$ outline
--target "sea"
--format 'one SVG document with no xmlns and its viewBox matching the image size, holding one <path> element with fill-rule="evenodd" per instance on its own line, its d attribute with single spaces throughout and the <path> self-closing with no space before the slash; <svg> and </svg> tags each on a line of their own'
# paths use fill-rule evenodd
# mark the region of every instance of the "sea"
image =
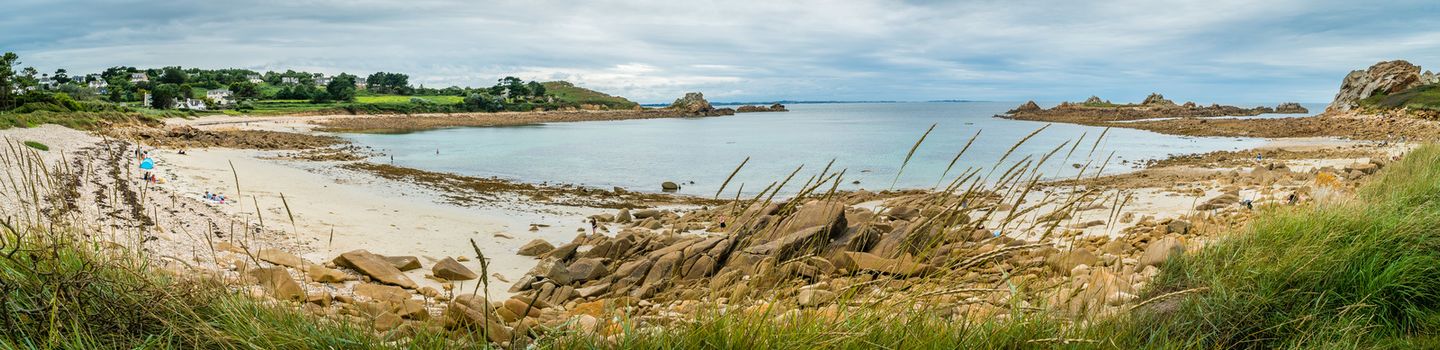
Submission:
<svg viewBox="0 0 1440 350">
<path fill-rule="evenodd" d="M 787 105 L 789 112 L 740 113 L 734 116 L 555 123 L 518 126 L 450 128 L 398 134 L 342 134 L 346 139 L 379 152 L 373 162 L 479 177 L 494 177 L 539 184 L 569 184 L 608 189 L 618 186 L 632 191 L 660 192 L 664 181 L 680 184 L 679 193 L 700 196 L 721 196 L 750 196 L 795 174 L 779 194 L 794 194 L 806 180 L 823 172 L 844 174 L 840 180 L 828 182 L 842 190 L 929 189 L 944 185 L 970 170 L 992 182 L 1018 161 L 1036 163 L 1047 154 L 1052 154 L 1040 167 L 1043 178 L 1072 178 L 1078 175 L 1131 171 L 1150 161 L 1175 155 L 1255 148 L 1267 142 L 1263 139 L 1238 137 L 1196 137 L 1167 135 L 1140 130 L 1003 119 L 995 117 L 1021 102 L 895 102 L 891 103 L 823 103 Z M 1313 114 L 1323 110 L 1324 104 L 1304 104 Z M 1256 116 L 1262 118 L 1300 116 L 1290 114 Z"/>
</svg>

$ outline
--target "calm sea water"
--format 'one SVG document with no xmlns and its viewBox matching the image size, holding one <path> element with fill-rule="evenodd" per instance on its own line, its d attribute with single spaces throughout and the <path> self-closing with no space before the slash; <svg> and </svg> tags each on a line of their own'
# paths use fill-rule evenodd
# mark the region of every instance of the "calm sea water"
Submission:
<svg viewBox="0 0 1440 350">
<path fill-rule="evenodd" d="M 528 182 L 570 183 L 603 188 L 618 186 L 640 191 L 659 191 L 662 181 L 682 183 L 681 193 L 711 196 L 746 156 L 751 158 L 725 191 L 731 197 L 741 183 L 750 194 L 804 166 L 790 190 L 834 160 L 832 171 L 847 170 L 841 189 L 877 189 L 934 187 L 953 157 L 977 131 L 981 134 L 948 176 L 955 176 L 968 166 L 988 168 L 1021 138 L 1050 123 L 1007 120 L 992 117 L 1019 104 L 1012 102 L 969 102 L 961 103 L 898 103 L 798 104 L 781 113 L 748 113 L 722 117 L 559 123 L 512 127 L 456 128 L 393 135 L 349 134 L 344 137 L 387 154 L 373 160 L 407 167 L 485 177 L 494 176 Z M 1046 165 L 1047 177 L 1074 176 L 1078 170 L 1072 164 L 1085 163 L 1089 154 L 1097 165 L 1113 155 L 1105 172 L 1132 170 L 1141 161 L 1181 154 L 1252 148 L 1264 143 L 1263 139 L 1172 136 L 1137 130 L 1112 128 L 1092 154 L 1091 149 L 1103 128 L 1054 123 L 1019 147 L 1006 162 L 1046 153 L 1069 141 L 1080 140 L 1078 148 L 1068 160 L 1069 144 Z M 932 124 L 936 125 L 897 180 L 896 175 L 909 149 Z"/>
</svg>

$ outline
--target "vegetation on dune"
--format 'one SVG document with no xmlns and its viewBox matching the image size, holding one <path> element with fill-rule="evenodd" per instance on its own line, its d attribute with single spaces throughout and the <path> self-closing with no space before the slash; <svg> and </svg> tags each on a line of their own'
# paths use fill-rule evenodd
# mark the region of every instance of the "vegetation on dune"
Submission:
<svg viewBox="0 0 1440 350">
<path fill-rule="evenodd" d="M 1400 108 L 1407 108 L 1421 110 L 1440 111 L 1440 84 L 1431 84 L 1416 87 L 1392 94 L 1379 94 L 1360 100 L 1360 106 L 1385 109 Z"/>
<path fill-rule="evenodd" d="M 1303 207 L 1296 210 L 1272 209 L 1257 217 L 1251 230 L 1236 234 L 1194 255 L 1182 257 L 1164 269 L 1153 294 L 1205 287 L 1208 291 L 1136 314 L 1135 333 L 1149 339 L 1167 339 L 1200 348 L 1315 348 L 1397 346 L 1413 348 L 1435 348 L 1440 341 L 1440 235 L 1440 200 L 1440 147 L 1428 146 L 1418 149 L 1363 187 L 1352 201 Z"/>
<path fill-rule="evenodd" d="M 24 141 L 23 144 L 31 148 L 42 151 L 48 151 L 49 147 L 42 143 L 35 141 Z"/>
<path fill-rule="evenodd" d="M 639 104 L 622 97 L 610 95 L 596 91 L 576 86 L 568 82 L 562 81 L 553 81 L 542 83 L 548 91 L 561 101 L 578 105 L 592 105 L 603 106 L 607 109 L 632 109 L 638 107 Z"/>
</svg>

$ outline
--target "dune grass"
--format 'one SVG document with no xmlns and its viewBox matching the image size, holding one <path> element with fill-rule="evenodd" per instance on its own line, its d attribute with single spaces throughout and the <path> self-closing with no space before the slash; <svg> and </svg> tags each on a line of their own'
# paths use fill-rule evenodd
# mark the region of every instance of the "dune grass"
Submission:
<svg viewBox="0 0 1440 350">
<path fill-rule="evenodd" d="M 1147 338 L 1170 339 L 1193 347 L 1218 348 L 1345 348 L 1387 346 L 1414 348 L 1440 348 L 1440 248 L 1440 157 L 1440 147 L 1428 146 L 1418 149 L 1376 177 L 1351 200 L 1296 208 L 1272 208 L 1257 217 L 1250 231 L 1237 233 L 1196 254 L 1177 259 L 1163 270 L 1153 292 L 1158 293 L 1202 287 L 1209 290 L 1136 315 L 1137 333 Z"/>
</svg>

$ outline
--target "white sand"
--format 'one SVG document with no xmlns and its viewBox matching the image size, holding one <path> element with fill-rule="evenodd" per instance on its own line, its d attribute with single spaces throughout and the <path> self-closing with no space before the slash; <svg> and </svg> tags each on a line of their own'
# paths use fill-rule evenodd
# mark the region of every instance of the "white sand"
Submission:
<svg viewBox="0 0 1440 350">
<path fill-rule="evenodd" d="M 285 206 L 286 201 L 294 217 L 296 234 L 310 245 L 311 251 L 295 253 L 311 261 L 324 262 L 348 250 L 363 249 L 382 255 L 413 255 L 419 257 L 425 267 L 406 273 L 418 283 L 440 288 L 440 283 L 423 277 L 435 262 L 447 256 L 476 256 L 469 240 L 474 240 L 490 260 L 490 272 L 500 274 L 513 282 L 534 266 L 536 259 L 515 255 L 517 249 L 534 238 L 544 239 L 556 245 L 567 243 L 577 235 L 577 228 L 589 228 L 583 217 L 607 211 L 601 209 L 532 204 L 495 204 L 467 207 L 444 203 L 429 189 L 334 167 L 327 163 L 265 159 L 274 156 L 273 152 L 221 149 L 188 151 L 188 155 L 163 154 L 158 157 L 160 170 L 188 195 L 199 199 L 206 190 L 234 197 L 236 190 L 230 161 L 238 173 L 244 202 L 222 205 L 225 212 L 259 221 L 262 217 L 268 228 L 286 231 L 292 230 Z M 491 295 L 505 295 L 510 284 L 492 279 Z M 534 232 L 528 231 L 531 224 L 551 225 Z M 473 260 L 464 264 L 479 273 L 479 264 Z M 496 233 L 508 234 L 514 239 L 498 238 Z M 260 216 L 255 215 L 256 200 L 260 208 Z M 467 290 L 473 287 L 473 281 L 461 287 Z"/>
</svg>

